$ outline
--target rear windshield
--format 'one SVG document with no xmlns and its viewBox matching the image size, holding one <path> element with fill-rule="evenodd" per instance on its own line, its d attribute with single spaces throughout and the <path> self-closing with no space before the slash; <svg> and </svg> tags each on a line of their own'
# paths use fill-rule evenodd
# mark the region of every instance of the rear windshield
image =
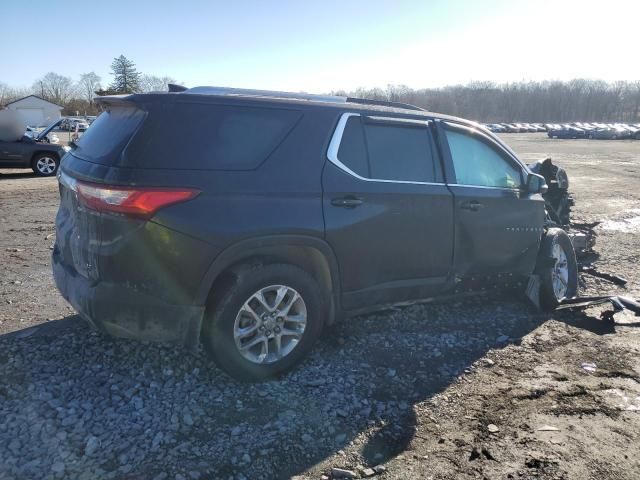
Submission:
<svg viewBox="0 0 640 480">
<path fill-rule="evenodd" d="M 111 107 L 99 115 L 77 142 L 78 148 L 74 151 L 74 155 L 89 161 L 105 165 L 116 164 L 125 146 L 144 118 L 146 112 L 131 106 Z"/>
<path fill-rule="evenodd" d="M 127 148 L 125 160 L 126 166 L 162 169 L 173 168 L 197 170 L 246 170 L 256 168 L 270 155 L 294 127 L 302 114 L 297 110 L 193 103 L 171 103 L 154 106 L 139 131 Z"/>
</svg>

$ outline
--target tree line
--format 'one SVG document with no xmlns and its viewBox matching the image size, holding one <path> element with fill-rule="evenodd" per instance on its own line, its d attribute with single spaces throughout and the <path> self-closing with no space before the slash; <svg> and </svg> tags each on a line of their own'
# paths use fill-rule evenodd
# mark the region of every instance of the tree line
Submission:
<svg viewBox="0 0 640 480">
<path fill-rule="evenodd" d="M 77 80 L 54 72 L 49 72 L 34 82 L 30 88 L 20 88 L 12 87 L 0 80 L 0 107 L 20 98 L 30 95 L 36 95 L 63 107 L 63 115 L 74 115 L 78 112 L 87 115 L 94 115 L 98 112 L 94 102 L 95 97 L 101 95 L 159 91 L 166 91 L 169 83 L 178 83 L 173 78 L 166 76 L 161 77 L 138 72 L 134 63 L 122 55 L 113 60 L 111 67 L 111 74 L 113 78 L 110 84 L 104 86 L 102 78 L 93 71 L 81 74 Z"/>
<path fill-rule="evenodd" d="M 581 79 L 575 79 L 568 81 L 516 82 L 499 84 L 491 82 L 474 82 L 464 85 L 449 86 L 438 88 L 412 89 L 406 86 L 389 85 L 385 88 L 364 89 L 360 88 L 353 91 L 334 91 L 333 94 L 412 104 L 431 111 L 458 116 L 484 122 L 571 122 L 575 121 L 632 122 L 640 122 L 640 81 L 625 81 L 607 82 L 599 80 Z"/>
<path fill-rule="evenodd" d="M 574 79 L 569 81 L 516 82 L 507 83 L 479 82 L 435 88 L 413 89 L 403 85 L 389 85 L 385 88 L 359 89 L 349 92 L 342 90 L 331 92 L 332 94 L 413 104 L 431 111 L 459 116 L 483 122 L 566 122 L 579 121 L 640 122 L 640 81 L 623 81 L 609 82 L 587 79 Z M 157 91 L 166 91 L 169 83 L 178 83 L 172 78 L 139 73 L 134 62 L 121 55 L 113 60 L 111 67 L 112 82 L 103 87 L 103 79 L 94 72 L 83 73 L 77 80 L 51 71 L 39 79 L 29 88 L 14 88 L 0 81 L 0 106 L 27 95 L 34 94 L 64 107 L 63 114 L 72 115 L 76 113 L 95 114 L 94 97 L 99 95 Z"/>
</svg>

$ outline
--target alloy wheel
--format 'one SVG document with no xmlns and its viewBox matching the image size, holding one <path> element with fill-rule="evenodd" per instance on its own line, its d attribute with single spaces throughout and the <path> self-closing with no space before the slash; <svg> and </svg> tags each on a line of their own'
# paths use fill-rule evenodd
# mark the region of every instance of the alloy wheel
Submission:
<svg viewBox="0 0 640 480">
<path fill-rule="evenodd" d="M 236 317 L 234 325 L 234 340 L 239 353 L 246 359 L 253 363 L 260 364 L 267 364 L 277 362 L 292 352 L 301 340 L 307 325 L 307 308 L 302 296 L 293 288 L 283 285 L 271 285 L 256 292 L 245 301 Z"/>
<path fill-rule="evenodd" d="M 50 175 L 55 172 L 56 168 L 56 163 L 54 158 L 45 156 L 38 159 L 36 163 L 36 168 L 41 174 L 46 175 Z"/>
<path fill-rule="evenodd" d="M 551 274 L 554 294 L 558 300 L 565 298 L 568 287 L 569 277 L 569 268 L 567 256 L 563 248 L 556 242 L 555 242 L 552 249 L 552 256 L 554 259 L 554 265 Z"/>
</svg>

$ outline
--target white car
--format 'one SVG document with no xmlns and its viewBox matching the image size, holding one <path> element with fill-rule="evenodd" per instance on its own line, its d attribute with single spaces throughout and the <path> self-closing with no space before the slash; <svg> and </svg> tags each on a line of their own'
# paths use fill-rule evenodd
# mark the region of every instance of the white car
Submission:
<svg viewBox="0 0 640 480">
<path fill-rule="evenodd" d="M 85 120 L 79 119 L 72 119 L 70 122 L 70 130 L 75 132 L 76 128 L 80 131 L 84 131 L 89 128 L 89 122 L 88 124 Z"/>
<path fill-rule="evenodd" d="M 60 126 L 63 130 L 71 131 L 75 131 L 77 125 L 79 131 L 84 131 L 89 127 L 89 123 L 82 119 L 76 118 L 65 118 Z"/>
</svg>

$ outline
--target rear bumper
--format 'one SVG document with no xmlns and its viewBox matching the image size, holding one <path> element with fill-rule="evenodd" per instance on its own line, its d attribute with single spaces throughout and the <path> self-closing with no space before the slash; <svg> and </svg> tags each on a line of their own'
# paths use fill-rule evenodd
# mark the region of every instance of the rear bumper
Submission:
<svg viewBox="0 0 640 480">
<path fill-rule="evenodd" d="M 149 341 L 174 343 L 194 349 L 198 344 L 205 307 L 196 305 L 177 305 L 164 302 L 153 296 L 136 291 L 123 285 L 100 282 L 94 284 L 61 261 L 60 254 L 56 245 L 52 258 L 53 273 L 56 285 L 62 295 L 82 317 L 98 329 L 112 336 Z"/>
</svg>

